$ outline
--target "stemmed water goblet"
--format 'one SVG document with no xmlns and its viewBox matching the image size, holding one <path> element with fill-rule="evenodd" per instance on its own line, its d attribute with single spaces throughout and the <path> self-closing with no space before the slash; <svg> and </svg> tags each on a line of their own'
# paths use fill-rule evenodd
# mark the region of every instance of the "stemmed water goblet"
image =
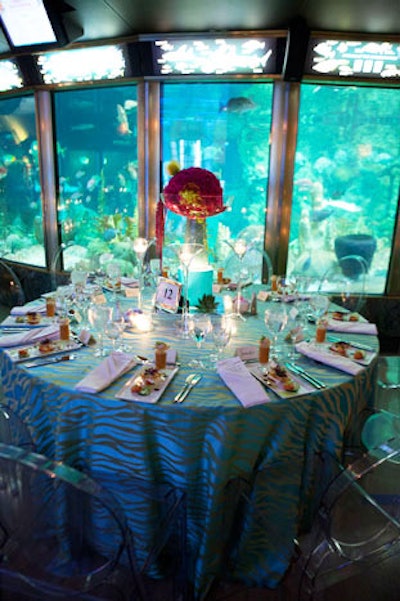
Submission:
<svg viewBox="0 0 400 601">
<path fill-rule="evenodd" d="M 275 359 L 279 356 L 280 351 L 278 341 L 279 334 L 285 330 L 288 322 L 288 315 L 286 307 L 283 303 L 273 305 L 264 312 L 264 322 L 272 337 L 272 353 Z"/>
<path fill-rule="evenodd" d="M 237 284 L 236 307 L 234 308 L 236 309 L 232 316 L 239 318 L 245 322 L 245 318 L 242 314 L 240 309 L 241 307 L 241 299 L 242 281 L 244 273 L 244 268 L 243 261 L 245 256 L 248 251 L 252 246 L 252 244 L 248 244 L 244 239 L 238 238 L 233 245 L 230 241 L 226 240 L 225 241 L 231 248 L 234 252 L 238 260 L 238 264 L 239 266 L 237 276 L 238 279 Z"/>
<path fill-rule="evenodd" d="M 107 352 L 104 347 L 104 337 L 105 329 L 106 325 L 110 318 L 111 307 L 104 304 L 92 304 L 88 310 L 88 320 L 90 324 L 94 329 L 99 343 L 99 346 L 95 353 L 95 357 L 102 357 L 107 355 Z"/>
<path fill-rule="evenodd" d="M 113 351 L 122 351 L 121 346 L 117 347 L 117 341 L 119 341 L 124 331 L 125 327 L 125 321 L 124 317 L 117 303 L 114 307 L 110 308 L 109 317 L 105 327 L 105 333 L 108 338 L 112 341 L 112 345 Z"/>
<path fill-rule="evenodd" d="M 216 348 L 215 367 L 221 358 L 225 349 L 229 343 L 231 336 L 231 326 L 229 317 L 222 315 L 220 316 L 216 316 L 212 321 L 212 337 L 215 348 Z"/>
<path fill-rule="evenodd" d="M 195 342 L 197 350 L 199 355 L 202 348 L 203 343 L 206 337 L 212 330 L 212 324 L 209 316 L 204 314 L 199 314 L 197 315 L 191 315 L 189 321 L 189 331 L 190 335 Z M 192 367 L 199 367 L 204 368 L 205 366 L 203 362 L 200 357 L 199 359 L 194 359 L 188 364 Z"/>
<path fill-rule="evenodd" d="M 117 261 L 113 261 L 109 263 L 106 269 L 107 275 L 109 279 L 114 298 L 116 300 L 116 294 L 119 287 L 121 275 L 121 267 Z"/>
</svg>

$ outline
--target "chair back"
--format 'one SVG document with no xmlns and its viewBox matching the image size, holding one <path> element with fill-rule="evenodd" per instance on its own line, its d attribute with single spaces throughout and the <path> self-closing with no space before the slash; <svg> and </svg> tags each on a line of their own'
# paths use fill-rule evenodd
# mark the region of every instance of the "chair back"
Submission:
<svg viewBox="0 0 400 601">
<path fill-rule="evenodd" d="M 79 471 L 60 462 L 54 462 L 44 456 L 9 445 L 0 444 L 0 541 L 0 575 L 2 590 L 12 590 L 20 594 L 20 599 L 31 594 L 44 601 L 71 597 L 79 599 L 91 598 L 102 599 L 108 598 L 105 593 L 112 590 L 118 599 L 128 599 L 132 591 L 136 591 L 138 600 L 145 597 L 143 586 L 136 567 L 132 541 L 124 513 L 114 497 L 95 481 Z"/>
<path fill-rule="evenodd" d="M 28 427 L 26 423 L 21 419 L 18 416 L 12 409 L 4 405 L 0 405 L 0 442 L 4 444 L 13 445 L 22 448 L 26 450 L 35 451 L 35 445 Z"/>
<path fill-rule="evenodd" d="M 366 289 L 366 282 L 367 266 L 365 260 L 361 256 L 355 255 L 349 255 L 340 259 L 333 265 L 329 267 L 322 277 L 319 286 L 319 292 L 330 296 L 331 300 L 351 312 L 359 312 L 363 306 Z"/>
<path fill-rule="evenodd" d="M 186 518 L 186 493 L 181 489 L 168 483 L 140 477 L 132 473 L 110 472 L 95 468 L 90 472 L 92 477 L 110 491 L 124 509 L 135 543 L 135 551 L 138 569 L 145 579 L 147 585 L 151 590 L 156 584 L 162 591 L 162 601 L 184 601 L 190 594 L 188 583 L 192 580 L 192 558 L 187 547 Z"/>
<path fill-rule="evenodd" d="M 9 264 L 0 259 L 0 304 L 6 308 L 10 309 L 14 306 L 22 306 L 25 302 L 25 294 L 21 283 L 17 275 Z"/>
<path fill-rule="evenodd" d="M 311 530 L 296 541 L 298 555 L 296 570 L 299 580 L 299 601 L 307 601 L 317 599 L 318 595 L 335 585 L 362 573 L 364 578 L 368 578 L 369 571 L 378 564 L 389 562 L 391 558 L 400 552 L 400 482 L 398 476 L 388 489 L 387 478 L 382 478 L 382 474 L 389 463 L 400 458 L 400 438 L 383 441 L 374 449 L 374 453 L 367 453 L 345 468 L 339 465 L 324 494 Z M 395 469 L 400 469 L 396 464 Z"/>
</svg>

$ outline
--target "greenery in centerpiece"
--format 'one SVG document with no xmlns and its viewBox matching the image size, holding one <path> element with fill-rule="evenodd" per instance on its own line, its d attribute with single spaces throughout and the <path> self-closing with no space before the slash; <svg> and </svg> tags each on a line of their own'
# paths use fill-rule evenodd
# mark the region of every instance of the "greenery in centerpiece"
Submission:
<svg viewBox="0 0 400 601">
<path fill-rule="evenodd" d="M 204 313 L 215 313 L 219 304 L 216 300 L 214 295 L 205 294 L 199 298 L 198 303 L 195 307 L 197 308 L 199 312 Z"/>
</svg>

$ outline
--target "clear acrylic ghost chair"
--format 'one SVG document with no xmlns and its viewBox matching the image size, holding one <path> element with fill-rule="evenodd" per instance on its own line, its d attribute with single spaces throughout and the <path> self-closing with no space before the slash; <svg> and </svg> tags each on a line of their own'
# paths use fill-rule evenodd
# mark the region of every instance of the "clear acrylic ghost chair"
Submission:
<svg viewBox="0 0 400 601">
<path fill-rule="evenodd" d="M 366 289 L 367 264 L 363 258 L 357 255 L 350 255 L 342 258 L 333 265 L 328 268 L 321 278 L 319 286 L 319 292 L 330 296 L 331 300 L 342 307 L 347 311 L 352 312 L 359 312 L 363 307 Z"/>
<path fill-rule="evenodd" d="M 384 409 L 399 416 L 400 416 L 400 354 L 396 355 L 381 355 L 378 360 L 378 373 L 376 385 L 375 406 L 379 409 Z"/>
<path fill-rule="evenodd" d="M 186 521 L 186 495 L 183 490 L 168 483 L 142 478 L 130 473 L 126 474 L 118 471 L 108 472 L 95 468 L 89 472 L 96 480 L 101 482 L 113 495 L 124 509 L 130 529 L 134 536 L 137 564 L 146 586 L 155 599 L 161 590 L 163 601 L 184 601 L 191 594 L 190 587 L 191 574 L 190 555 L 187 544 Z"/>
<path fill-rule="evenodd" d="M 0 305 L 9 309 L 15 306 L 22 306 L 25 302 L 25 294 L 20 280 L 10 265 L 0 259 Z"/>
<path fill-rule="evenodd" d="M 119 504 L 109 492 L 83 473 L 60 462 L 54 462 L 44 456 L 9 445 L 0 444 L 0 587 L 3 593 L 9 591 L 20 601 L 27 599 L 50 601 L 73 599 L 84 600 L 141 600 L 146 598 L 142 581 L 136 567 L 132 538 L 123 512 Z"/>
<path fill-rule="evenodd" d="M 354 582 L 363 582 L 370 585 L 372 576 L 377 568 L 389 570 L 389 578 L 395 576 L 399 569 L 391 565 L 393 558 L 398 560 L 400 552 L 400 487 L 398 483 L 399 478 L 394 479 L 389 495 L 386 488 L 388 479 L 382 479 L 382 474 L 387 466 L 393 467 L 392 462 L 400 457 L 400 437 L 382 442 L 372 453 L 367 453 L 345 468 L 336 464 L 328 466 L 335 474 L 330 480 L 324 493 L 310 531 L 295 540 L 296 558 L 292 571 L 292 578 L 296 583 L 296 600 L 301 601 L 341 598 L 341 587 L 345 586 L 345 590 L 353 590 Z M 364 598 L 353 594 L 353 598 Z"/>
<path fill-rule="evenodd" d="M 28 427 L 26 423 L 11 409 L 4 405 L 0 405 L 0 442 L 4 444 L 12 445 L 31 451 L 35 451 L 35 445 Z"/>
</svg>

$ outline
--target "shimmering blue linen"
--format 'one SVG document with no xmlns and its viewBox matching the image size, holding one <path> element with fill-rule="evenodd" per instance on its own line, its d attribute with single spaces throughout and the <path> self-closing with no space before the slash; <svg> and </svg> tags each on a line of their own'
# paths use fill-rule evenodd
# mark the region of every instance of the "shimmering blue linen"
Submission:
<svg viewBox="0 0 400 601">
<path fill-rule="evenodd" d="M 168 482 L 187 491 L 189 551 L 197 600 L 204 598 L 214 577 L 221 568 L 221 537 L 226 524 L 223 501 L 224 488 L 228 481 L 237 476 L 251 477 L 256 469 L 267 475 L 260 481 L 254 499 L 262 508 L 264 518 L 262 528 L 248 516 L 242 537 L 235 576 L 254 586 L 277 587 L 288 567 L 293 547 L 293 539 L 301 528 L 306 527 L 313 507 L 314 452 L 326 450 L 340 456 L 345 435 L 361 409 L 373 401 L 375 362 L 355 377 L 300 357 L 298 362 L 313 375 L 327 384 L 328 389 L 285 400 L 270 394 L 272 401 L 245 409 L 212 369 L 205 370 L 201 381 L 182 404 L 173 403 L 173 399 L 182 386 L 188 373 L 194 371 L 187 364 L 197 353 L 193 341 L 178 339 L 174 326 L 177 316 L 159 314 L 152 332 L 127 334 L 126 341 L 133 353 L 152 357 L 155 341 L 164 340 L 177 350 L 180 370 L 156 405 L 115 399 L 115 395 L 133 373 L 126 374 L 100 394 L 87 394 L 74 389 L 76 383 L 101 361 L 90 347 L 80 350 L 75 361 L 29 369 L 14 364 L 4 351 L 0 351 L 0 360 L 5 402 L 28 423 L 38 450 L 53 458 L 100 473 L 131 475 Z M 245 322 L 237 321 L 238 333 L 232 339 L 226 353 L 231 356 L 237 346 L 257 344 L 261 335 L 267 332 L 260 316 L 249 316 Z M 377 338 L 361 335 L 362 340 L 378 348 Z M 202 351 L 204 357 L 213 347 L 207 341 Z M 125 509 L 130 519 L 134 520 L 127 501 Z"/>
</svg>

